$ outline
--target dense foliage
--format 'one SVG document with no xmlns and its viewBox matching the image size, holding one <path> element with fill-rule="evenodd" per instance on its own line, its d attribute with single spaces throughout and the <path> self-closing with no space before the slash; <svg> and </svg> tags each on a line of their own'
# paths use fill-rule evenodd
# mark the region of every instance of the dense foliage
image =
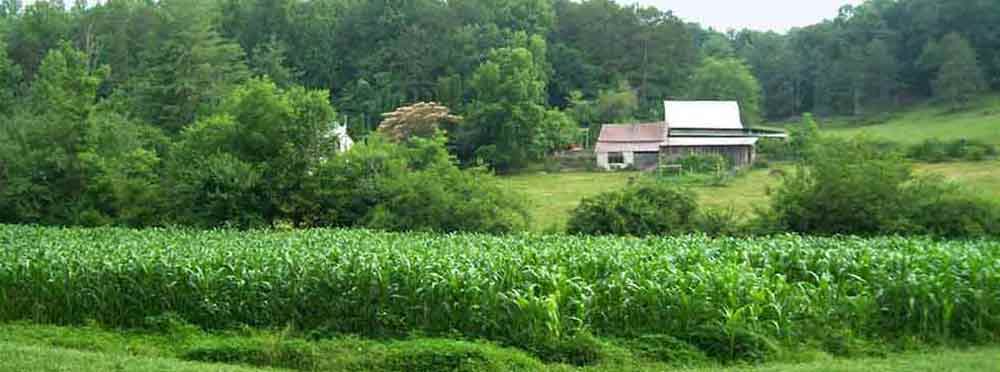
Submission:
<svg viewBox="0 0 1000 372">
<path fill-rule="evenodd" d="M 825 139 L 810 148 L 809 153 L 793 173 L 787 175 L 772 197 L 770 210 L 762 211 L 761 219 L 768 220 L 775 230 L 816 234 L 857 234 L 861 235 L 898 234 L 926 234 L 954 237 L 971 237 L 985 235 L 1000 236 L 1000 205 L 989 199 L 942 179 L 914 175 L 912 165 L 903 159 L 902 153 L 885 149 L 862 138 L 849 140 Z"/>
<path fill-rule="evenodd" d="M 307 230 L 291 232 L 258 232 L 165 230 L 75 229 L 3 226 L 0 233 L 0 319 L 70 324 L 93 320 L 109 326 L 141 326 L 151 317 L 171 313 L 187 322 L 213 329 L 241 326 L 284 327 L 375 336 L 420 333 L 486 338 L 536 351 L 589 332 L 602 336 L 669 335 L 721 360 L 766 360 L 774 344 L 817 345 L 839 354 L 863 341 L 996 341 L 1000 336 L 1000 245 L 995 241 L 944 242 L 901 238 L 808 238 L 788 236 L 756 239 L 712 239 L 697 237 L 645 239 L 373 233 L 359 230 Z"/>
<path fill-rule="evenodd" d="M 973 94 L 989 86 L 997 88 L 1000 81 L 1000 39 L 995 24 L 1000 23 L 1000 4 L 989 1 L 943 0 L 869 0 L 855 6 L 845 5 L 832 19 L 780 35 L 772 32 L 740 31 L 724 35 L 702 32 L 701 40 L 726 39 L 736 55 L 747 61 L 763 88 L 765 118 L 781 118 L 804 112 L 822 114 L 860 115 L 875 114 L 915 99 L 931 97 L 960 106 Z"/>
<path fill-rule="evenodd" d="M 689 190 L 658 182 L 645 182 L 640 184 L 630 186 L 623 190 L 608 192 L 592 197 L 583 199 L 578 207 L 573 210 L 567 228 L 570 234 L 646 236 L 655 235 L 674 235 L 683 234 L 691 231 L 697 207 L 696 196 Z"/>
</svg>

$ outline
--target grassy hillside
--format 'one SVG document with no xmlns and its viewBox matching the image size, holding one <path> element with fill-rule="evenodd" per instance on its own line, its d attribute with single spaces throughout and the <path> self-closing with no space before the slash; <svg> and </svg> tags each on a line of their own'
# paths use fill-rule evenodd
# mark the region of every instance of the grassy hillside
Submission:
<svg viewBox="0 0 1000 372">
<path fill-rule="evenodd" d="M 886 121 L 867 125 L 856 123 L 852 120 L 841 118 L 820 119 L 820 126 L 825 132 L 839 136 L 851 136 L 862 134 L 885 140 L 907 144 L 915 144 L 934 138 L 941 140 L 973 139 L 1000 145 L 1000 95 L 983 96 L 967 110 L 953 112 L 944 106 L 926 103 L 918 105 L 888 116 Z"/>
</svg>

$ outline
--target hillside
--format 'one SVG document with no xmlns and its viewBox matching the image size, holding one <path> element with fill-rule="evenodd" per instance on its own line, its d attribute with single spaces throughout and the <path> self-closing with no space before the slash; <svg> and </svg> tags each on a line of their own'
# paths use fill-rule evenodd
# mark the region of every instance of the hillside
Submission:
<svg viewBox="0 0 1000 372">
<path fill-rule="evenodd" d="M 993 144 L 1000 145 L 1000 95 L 983 96 L 968 109 L 956 112 L 950 110 L 946 107 L 929 103 L 923 103 L 889 115 L 886 121 L 870 125 L 858 124 L 856 120 L 841 118 L 820 119 L 821 128 L 829 134 L 847 137 L 861 134 L 889 141 L 907 144 L 915 144 L 934 138 L 945 141 L 949 140 L 966 139 L 978 140 Z M 788 126 L 788 122 L 777 126 Z"/>
</svg>

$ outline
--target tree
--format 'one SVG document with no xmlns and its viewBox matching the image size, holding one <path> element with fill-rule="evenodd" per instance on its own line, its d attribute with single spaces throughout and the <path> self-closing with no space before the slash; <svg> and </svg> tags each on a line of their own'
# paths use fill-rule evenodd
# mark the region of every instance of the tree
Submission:
<svg viewBox="0 0 1000 372">
<path fill-rule="evenodd" d="M 595 106 L 597 120 L 601 123 L 621 123 L 635 120 L 636 113 L 639 107 L 638 98 L 634 90 L 623 82 L 615 90 L 602 90 L 596 99 Z"/>
<path fill-rule="evenodd" d="M 937 98 L 947 102 L 954 108 L 959 108 L 965 106 L 978 93 L 986 89 L 987 85 L 983 72 L 979 66 L 977 56 L 975 51 L 964 38 L 957 34 L 952 33 L 944 37 L 939 45 L 942 50 L 943 62 L 933 83 L 934 93 Z"/>
<path fill-rule="evenodd" d="M 471 79 L 470 86 L 475 98 L 468 116 L 477 158 L 500 170 L 511 170 L 524 166 L 531 157 L 530 145 L 537 133 L 537 124 L 545 120 L 545 86 L 544 73 L 535 55 L 544 52 L 544 41 L 534 36 L 531 42 L 536 48 L 514 47 L 502 48 L 492 51 L 487 61 L 478 68 Z"/>
<path fill-rule="evenodd" d="M 797 126 L 793 126 L 789 128 L 789 135 L 788 144 L 794 157 L 798 159 L 804 159 L 812 153 L 814 147 L 818 145 L 820 138 L 819 128 L 811 113 L 804 113 L 801 124 Z"/>
<path fill-rule="evenodd" d="M 889 49 L 888 45 L 884 41 L 876 39 L 867 45 L 864 58 L 866 65 L 864 70 L 865 92 L 866 102 L 871 102 L 878 106 L 884 107 L 892 104 L 892 97 L 899 84 L 898 82 L 899 66 L 898 62 Z"/>
<path fill-rule="evenodd" d="M 760 117 L 761 88 L 758 82 L 754 77 L 747 66 L 738 60 L 732 59 L 723 59 L 707 58 L 701 67 L 697 69 L 690 83 L 691 89 L 687 98 L 707 100 L 734 100 L 739 102 L 745 124 L 750 125 L 755 124 Z"/>
<path fill-rule="evenodd" d="M 56 48 L 61 41 L 70 39 L 70 35 L 73 25 L 73 20 L 61 2 L 40 1 L 27 6 L 22 13 L 18 15 L 9 30 L 8 39 L 9 57 L 23 69 L 24 79 L 28 81 L 32 80 L 50 49 Z"/>
<path fill-rule="evenodd" d="M 289 87 L 296 84 L 302 73 L 288 66 L 286 62 L 287 47 L 283 42 L 273 37 L 267 42 L 256 46 L 251 54 L 249 63 L 252 70 L 257 77 L 267 76 L 280 87 Z"/>
<path fill-rule="evenodd" d="M 169 196 L 176 203 L 171 206 L 174 221 L 181 224 L 210 227 L 230 224 L 242 227 L 263 226 L 279 219 L 301 224 L 306 218 L 305 212 L 308 201 L 300 198 L 298 194 L 312 171 L 335 153 L 335 144 L 330 132 L 335 113 L 328 103 L 326 91 L 308 91 L 300 87 L 281 89 L 267 79 L 253 79 L 230 93 L 220 105 L 218 111 L 181 132 L 179 140 L 173 146 L 166 166 L 170 181 Z"/>
<path fill-rule="evenodd" d="M 0 129 L 0 167 L 4 186 L 0 188 L 0 220 L 9 223 L 32 223 L 87 226 L 113 224 L 133 226 L 148 226 L 158 222 L 159 192 L 158 155 L 156 149 L 162 147 L 165 140 L 152 128 L 133 122 L 98 105 L 97 90 L 107 75 L 107 68 L 90 68 L 90 57 L 66 43 L 46 55 L 32 84 L 29 104 Z"/>
<path fill-rule="evenodd" d="M 14 108 L 15 103 L 14 101 L 20 81 L 21 73 L 20 67 L 16 65 L 8 58 L 6 50 L 6 45 L 3 40 L 4 35 L 0 32 L 0 116 L 10 113 Z"/>
<path fill-rule="evenodd" d="M 8 17 L 12 17 L 16 15 L 20 12 L 22 5 L 20 0 L 2 0 L 0 3 L 0 18 Z"/>
<path fill-rule="evenodd" d="M 532 156 L 537 159 L 550 155 L 554 152 L 558 151 L 565 150 L 577 140 L 578 131 L 579 125 L 569 115 L 562 111 L 555 109 L 550 109 L 545 112 L 543 120 L 539 124 L 537 132 L 533 138 L 532 149 Z"/>
<path fill-rule="evenodd" d="M 249 74 L 244 59 L 245 55 L 239 45 L 222 38 L 215 29 L 211 4 L 194 0 L 172 0 L 158 3 L 156 34 L 160 35 L 142 57 L 141 72 L 127 87 L 126 96 L 131 100 L 133 109 L 147 121 L 158 125 L 170 132 L 178 132 L 182 127 L 195 121 L 199 112 L 205 112 L 233 87 L 247 78 Z"/>
<path fill-rule="evenodd" d="M 448 108 L 433 102 L 420 102 L 415 104 L 401 107 L 392 112 L 383 114 L 383 120 L 379 126 L 378 131 L 389 140 L 396 142 L 404 142 L 413 137 L 432 138 L 437 135 L 442 126 L 454 126 L 462 122 L 462 117 L 451 115 Z"/>
</svg>

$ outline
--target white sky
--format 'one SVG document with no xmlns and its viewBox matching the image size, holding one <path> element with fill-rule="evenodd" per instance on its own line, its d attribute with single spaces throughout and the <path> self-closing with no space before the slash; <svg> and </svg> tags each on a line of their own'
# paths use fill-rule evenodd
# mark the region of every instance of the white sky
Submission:
<svg viewBox="0 0 1000 372">
<path fill-rule="evenodd" d="M 675 15 L 689 22 L 697 22 L 705 26 L 711 26 L 719 31 L 747 28 L 764 31 L 770 30 L 784 32 L 794 27 L 801 27 L 817 23 L 825 19 L 835 18 L 840 7 L 847 4 L 858 5 L 864 0 L 615 0 L 622 4 L 654 5 L 661 10 L 672 10 Z"/>
</svg>

